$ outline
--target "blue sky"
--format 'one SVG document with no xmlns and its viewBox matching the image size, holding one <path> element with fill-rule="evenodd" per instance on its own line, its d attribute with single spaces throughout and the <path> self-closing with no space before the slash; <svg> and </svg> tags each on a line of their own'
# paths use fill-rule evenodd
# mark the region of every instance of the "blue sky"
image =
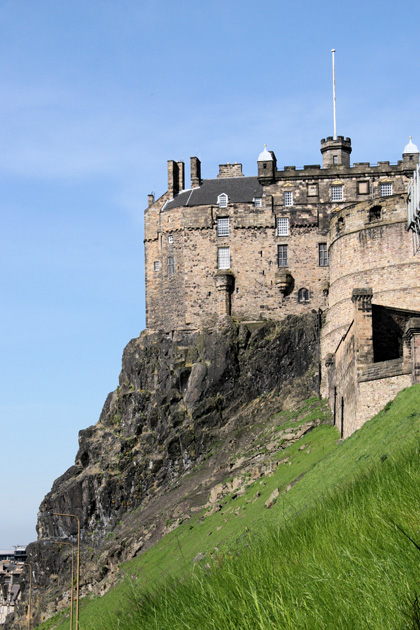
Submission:
<svg viewBox="0 0 420 630">
<path fill-rule="evenodd" d="M 2 0 L 0 4 L 0 275 L 2 302 L 0 314 L 0 406 L 1 432 L 0 549 L 34 540 L 37 508 L 56 477 L 72 465 L 77 449 L 77 431 L 96 422 L 107 394 L 117 386 L 123 347 L 144 328 L 143 213 L 150 191 L 160 195 L 166 190 L 166 160 L 185 160 L 187 168 L 192 154 L 201 158 L 203 177 L 216 177 L 219 163 L 241 161 L 246 175 L 256 175 L 256 159 L 265 142 L 276 153 L 279 166 L 320 163 L 319 140 L 333 132 L 332 111 L 331 48 L 336 48 L 338 134 L 352 137 L 354 161 L 399 160 L 410 135 L 420 145 L 419 47 L 416 28 L 420 15 L 419 2 L 403 1 L 386 6 L 379 1 L 345 3 L 232 0 L 228 1 L 152 0 Z"/>
</svg>

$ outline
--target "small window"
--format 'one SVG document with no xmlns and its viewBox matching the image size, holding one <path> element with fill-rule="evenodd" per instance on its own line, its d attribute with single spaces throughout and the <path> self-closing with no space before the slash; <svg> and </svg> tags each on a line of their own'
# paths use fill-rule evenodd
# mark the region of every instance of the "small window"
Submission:
<svg viewBox="0 0 420 630">
<path fill-rule="evenodd" d="M 335 155 L 333 157 L 333 165 L 338 165 L 338 157 L 339 156 Z"/>
<path fill-rule="evenodd" d="M 222 248 L 218 248 L 218 269 L 230 269 L 230 248 L 228 247 L 220 247 Z"/>
<path fill-rule="evenodd" d="M 287 267 L 288 265 L 288 254 L 287 252 L 288 246 L 284 244 L 280 245 L 278 245 L 278 267 Z"/>
<path fill-rule="evenodd" d="M 289 207 L 293 206 L 293 192 L 291 191 L 284 191 L 284 206 Z"/>
<path fill-rule="evenodd" d="M 360 181 L 358 182 L 357 183 L 357 191 L 359 195 L 364 195 L 369 194 L 369 181 Z"/>
<path fill-rule="evenodd" d="M 175 272 L 175 268 L 174 257 L 171 256 L 167 258 L 167 271 L 168 275 L 173 275 Z"/>
<path fill-rule="evenodd" d="M 331 188 L 331 201 L 342 201 L 343 199 L 343 186 L 341 185 L 332 185 Z"/>
<path fill-rule="evenodd" d="M 329 266 L 328 252 L 326 243 L 320 243 L 319 246 L 319 266 L 321 267 L 325 267 Z"/>
<path fill-rule="evenodd" d="M 318 195 L 318 184 L 314 183 L 312 184 L 308 184 L 307 189 L 307 196 L 310 197 L 317 197 Z"/>
<path fill-rule="evenodd" d="M 229 220 L 228 216 L 223 218 L 217 218 L 217 236 L 220 237 L 225 237 L 229 236 Z"/>
<path fill-rule="evenodd" d="M 259 198 L 255 198 L 253 199 L 254 207 L 258 208 L 262 207 L 262 199 L 260 196 Z"/>
<path fill-rule="evenodd" d="M 218 196 L 217 201 L 219 208 L 226 208 L 228 203 L 228 195 L 224 193 L 223 193 Z"/>
<path fill-rule="evenodd" d="M 159 261 L 155 261 L 154 264 L 154 271 L 156 272 L 160 270 L 160 263 Z"/>
<path fill-rule="evenodd" d="M 393 187 L 392 183 L 380 183 L 380 195 L 381 197 L 390 196 L 393 194 Z"/>
<path fill-rule="evenodd" d="M 300 288 L 298 292 L 298 302 L 301 303 L 307 303 L 310 301 L 310 297 L 308 289 L 304 288 Z"/>
<path fill-rule="evenodd" d="M 336 224 L 336 232 L 337 234 L 344 230 L 345 226 L 345 222 L 343 217 L 339 217 Z"/>
<path fill-rule="evenodd" d="M 289 234 L 289 219 L 285 217 L 278 217 L 277 220 L 277 236 L 288 236 Z"/>
<path fill-rule="evenodd" d="M 168 237 L 168 242 L 169 244 L 173 244 L 174 240 L 174 238 L 172 234 L 171 233 Z"/>
</svg>

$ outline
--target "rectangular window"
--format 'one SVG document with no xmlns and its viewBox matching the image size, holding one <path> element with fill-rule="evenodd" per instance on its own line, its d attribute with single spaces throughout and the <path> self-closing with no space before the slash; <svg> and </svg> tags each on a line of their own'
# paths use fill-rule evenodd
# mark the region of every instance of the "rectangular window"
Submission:
<svg viewBox="0 0 420 630">
<path fill-rule="evenodd" d="M 229 236 L 229 218 L 227 217 L 225 218 L 217 218 L 217 236 L 220 237 L 225 237 Z"/>
<path fill-rule="evenodd" d="M 314 183 L 316 184 L 308 184 L 307 189 L 307 193 L 308 197 L 317 197 L 318 195 L 318 184 Z"/>
<path fill-rule="evenodd" d="M 278 266 L 281 267 L 287 267 L 288 265 L 288 259 L 287 250 L 288 246 L 286 245 L 278 245 Z"/>
<path fill-rule="evenodd" d="M 255 198 L 253 199 L 254 207 L 258 208 L 261 207 L 262 207 L 262 199 L 261 197 L 259 198 Z"/>
<path fill-rule="evenodd" d="M 289 219 L 285 217 L 278 217 L 277 220 L 277 236 L 288 236 L 289 234 Z"/>
<path fill-rule="evenodd" d="M 382 197 L 389 196 L 393 194 L 393 187 L 392 183 L 380 183 L 380 196 Z"/>
<path fill-rule="evenodd" d="M 160 267 L 160 263 L 159 261 L 155 261 L 154 264 L 154 270 L 155 272 L 159 271 Z"/>
<path fill-rule="evenodd" d="M 222 248 L 218 248 L 218 269 L 230 269 L 230 248 L 228 247 L 220 247 Z"/>
<path fill-rule="evenodd" d="M 319 266 L 321 267 L 325 267 L 329 266 L 328 254 L 327 245 L 326 243 L 320 243 L 319 246 Z"/>
<path fill-rule="evenodd" d="M 342 201 L 343 199 L 343 186 L 341 185 L 332 185 L 331 188 L 331 201 Z"/>
<path fill-rule="evenodd" d="M 167 258 L 167 271 L 168 275 L 173 275 L 175 272 L 175 268 L 174 257 L 171 256 Z"/>
<path fill-rule="evenodd" d="M 357 184 L 357 190 L 358 194 L 362 195 L 369 194 L 369 181 L 359 181 Z"/>
<path fill-rule="evenodd" d="M 171 233 L 168 237 L 168 242 L 169 244 L 173 244 L 174 240 L 174 238 L 172 234 Z"/>
<path fill-rule="evenodd" d="M 284 206 L 289 207 L 293 206 L 293 192 L 291 191 L 284 191 Z"/>
</svg>

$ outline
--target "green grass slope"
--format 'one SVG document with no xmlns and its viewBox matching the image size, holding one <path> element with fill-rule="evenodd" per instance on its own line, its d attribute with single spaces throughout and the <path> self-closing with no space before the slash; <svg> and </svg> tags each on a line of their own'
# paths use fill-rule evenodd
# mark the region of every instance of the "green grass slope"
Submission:
<svg viewBox="0 0 420 630">
<path fill-rule="evenodd" d="M 419 456 L 420 414 L 420 385 L 404 391 L 377 416 L 342 444 L 334 427 L 321 425 L 278 454 L 279 463 L 274 462 L 271 474 L 248 482 L 242 496 L 226 495 L 211 515 L 198 514 L 169 534 L 147 552 L 122 566 L 120 584 L 100 599 L 84 600 L 81 613 L 81 629 L 196 629 L 353 628 L 414 628 L 416 594 L 420 589 L 418 565 L 420 561 L 420 478 Z M 279 423 L 284 429 L 286 420 L 292 427 L 320 411 L 312 401 L 304 411 L 288 418 L 279 414 Z M 42 628 L 69 628 L 68 622 L 57 617 L 43 624 Z M 264 503 L 278 489 L 279 495 L 271 510 L 264 507 Z"/>
</svg>

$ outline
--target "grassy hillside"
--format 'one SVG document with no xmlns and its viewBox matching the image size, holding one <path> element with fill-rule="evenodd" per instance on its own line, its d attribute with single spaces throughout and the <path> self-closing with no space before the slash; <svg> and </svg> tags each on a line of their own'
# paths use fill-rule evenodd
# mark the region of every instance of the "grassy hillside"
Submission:
<svg viewBox="0 0 420 630">
<path fill-rule="evenodd" d="M 147 552 L 122 566 L 120 584 L 100 599 L 84 600 L 81 613 L 81 629 L 206 628 L 222 629 L 237 628 L 407 628 L 416 614 L 415 597 L 420 588 L 418 573 L 420 534 L 420 470 L 418 463 L 420 420 L 420 385 L 400 393 L 395 400 L 358 432 L 341 444 L 335 427 L 322 424 L 285 450 L 280 450 L 268 474 L 260 478 L 249 478 L 240 491 L 234 491 L 209 506 L 207 513 L 200 513 L 178 527 Z M 292 414 L 278 414 L 278 428 L 295 427 L 321 413 L 320 404 L 310 400 L 305 408 Z M 55 617 L 40 628 L 68 628 L 70 624 Z M 277 489 L 280 495 L 269 510 L 263 505 Z M 266 437 L 267 442 L 276 438 L 271 430 Z"/>
</svg>

